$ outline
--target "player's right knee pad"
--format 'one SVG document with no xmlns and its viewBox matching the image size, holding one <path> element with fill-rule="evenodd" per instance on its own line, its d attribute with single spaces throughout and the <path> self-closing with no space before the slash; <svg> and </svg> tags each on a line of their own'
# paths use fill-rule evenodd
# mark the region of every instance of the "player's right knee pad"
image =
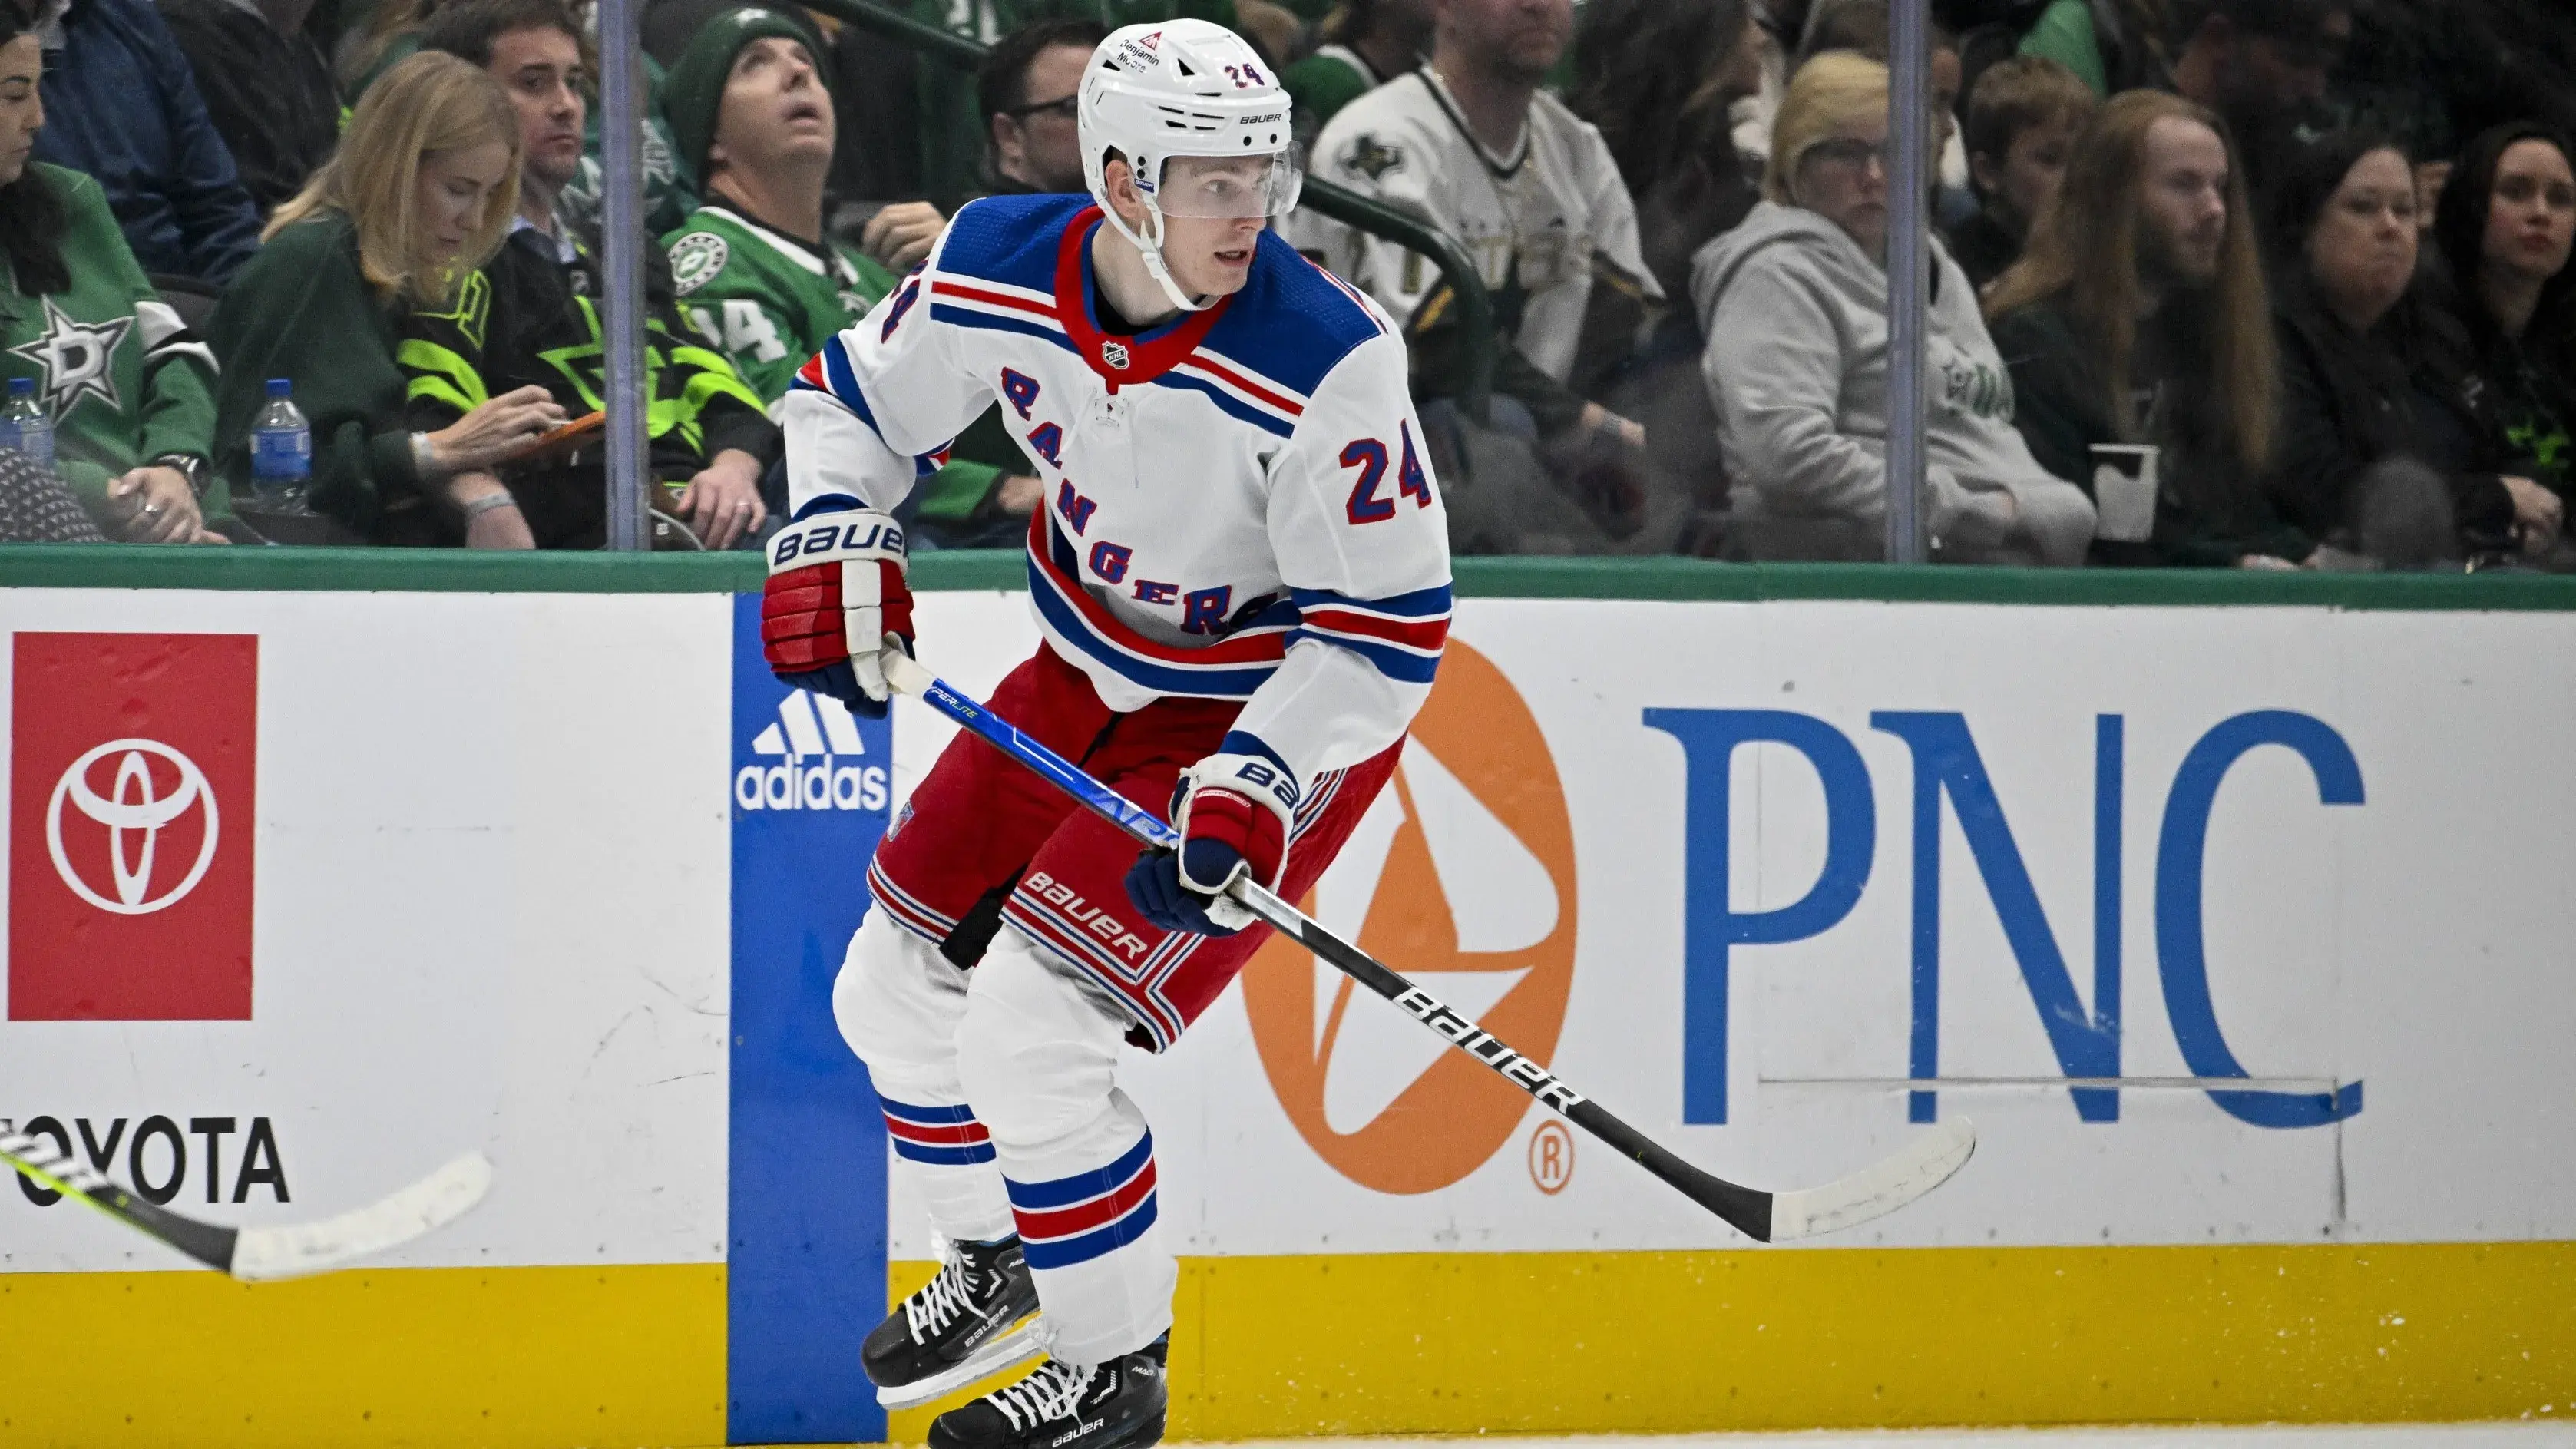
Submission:
<svg viewBox="0 0 2576 1449">
<path fill-rule="evenodd" d="M 889 1080 L 928 1071 L 943 1079 L 953 1075 L 957 1029 L 966 1007 L 966 977 L 923 939 L 892 923 L 884 910 L 871 910 L 853 937 L 833 991 L 834 1018 L 848 1046 L 869 1066 L 882 1090 L 895 1084 Z"/>
</svg>

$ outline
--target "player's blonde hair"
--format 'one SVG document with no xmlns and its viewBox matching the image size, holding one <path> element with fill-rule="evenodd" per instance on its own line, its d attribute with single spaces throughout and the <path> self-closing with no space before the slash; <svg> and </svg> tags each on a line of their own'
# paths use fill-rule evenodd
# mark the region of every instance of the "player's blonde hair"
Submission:
<svg viewBox="0 0 2576 1449">
<path fill-rule="evenodd" d="M 386 300 L 430 307 L 447 303 L 464 277 L 496 254 L 518 205 L 521 140 L 518 118 L 503 87 L 482 68 L 443 52 L 421 52 L 402 61 L 368 87 L 355 109 L 336 152 L 296 196 L 279 206 L 263 232 L 263 241 L 290 225 L 330 211 L 346 215 L 355 227 L 362 273 Z M 430 155 L 493 143 L 503 143 L 510 154 L 506 180 L 487 197 L 483 214 L 458 257 L 443 265 L 426 256 L 416 197 L 418 175 Z"/>
<path fill-rule="evenodd" d="M 1764 198 L 1781 205 L 1797 205 L 1793 190 L 1797 171 L 1811 149 L 1833 138 L 1836 128 L 1886 117 L 1889 101 L 1889 74 L 1886 65 L 1852 51 L 1831 51 L 1815 56 L 1799 67 L 1785 92 L 1775 122 L 1771 153 L 1763 182 Z"/>
</svg>

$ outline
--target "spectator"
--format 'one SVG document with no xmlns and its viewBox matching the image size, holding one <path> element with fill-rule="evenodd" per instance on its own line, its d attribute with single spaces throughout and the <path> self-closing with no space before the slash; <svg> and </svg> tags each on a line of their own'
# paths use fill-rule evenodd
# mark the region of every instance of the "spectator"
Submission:
<svg viewBox="0 0 2576 1449">
<path fill-rule="evenodd" d="M 2262 487 L 2272 452 L 2278 386 L 2266 288 L 2240 171 L 2217 116 L 2204 108 L 2165 93 L 2140 91 L 2114 97 L 2085 129 L 2070 160 L 2058 203 L 2038 219 L 2023 257 L 1997 281 L 1985 307 L 2015 385 L 2018 423 L 2040 464 L 2061 478 L 2090 480 L 2096 446 L 2148 444 L 2160 449 L 2153 537 L 2144 543 L 2096 543 L 2096 562 L 2285 568 L 2309 561 L 2315 542 L 2279 518 Z"/>
<path fill-rule="evenodd" d="M 1928 37 L 1927 84 L 1938 129 L 1933 197 L 1935 223 L 1946 225 L 1965 220 L 1975 209 L 1967 158 L 1958 136 L 1958 103 L 1964 83 L 1964 64 L 1956 36 L 1935 22 Z M 1801 62 L 1831 51 L 1852 51 L 1883 64 L 1889 60 L 1892 39 L 1889 0 L 1819 0 L 1810 11 L 1799 55 Z"/>
<path fill-rule="evenodd" d="M 1668 298 L 1687 295 L 1691 258 L 1708 239 L 1740 222 L 1759 198 L 1756 180 L 1746 176 L 1730 135 L 1729 113 L 1734 102 L 1759 88 L 1759 31 L 1746 0 L 1590 0 L 1576 42 L 1576 81 L 1568 102 L 1575 113 L 1598 129 L 1636 206 L 1644 266 Z"/>
<path fill-rule="evenodd" d="M 1077 88 L 1091 55 L 1108 33 L 1097 21 L 1079 17 L 1032 22 L 1005 35 L 988 54 L 977 75 L 978 101 L 989 144 L 988 164 L 996 191 L 1004 193 L 1074 193 L 1087 189 L 1076 118 Z"/>
<path fill-rule="evenodd" d="M 2167 0 L 2049 0 L 2019 45 L 2020 56 L 2054 61 L 2073 73 L 2099 100 L 2129 89 L 2166 89 L 2173 83 L 2166 44 L 2171 22 Z"/>
<path fill-rule="evenodd" d="M 1668 299 L 1688 296 L 1691 259 L 1709 239 L 1737 225 L 1759 199 L 1758 171 L 1749 176 L 1731 134 L 1730 107 L 1760 87 L 1761 33 L 1745 0 L 1591 0 L 1579 25 L 1573 109 L 1600 129 L 1638 209 L 1641 254 L 1649 274 Z M 1692 309 L 1674 306 L 1656 318 L 1636 360 L 1604 403 L 1641 424 L 1654 468 L 1686 491 L 1693 517 L 1677 547 L 1714 555 L 1722 548 L 1728 487 L 1714 439 L 1717 425 L 1700 372 L 1704 340 Z"/>
<path fill-rule="evenodd" d="M 2445 478 L 2431 471 L 2428 423 L 2440 420 L 2442 403 L 2417 392 L 2411 374 L 2437 338 L 2449 343 L 2449 319 L 2428 314 L 2416 283 L 2418 228 L 2413 171 L 2405 153 L 2376 132 L 2346 131 L 2322 138 L 2285 166 L 2278 203 L 2274 266 L 2283 381 L 2281 434 L 2271 491 L 2282 516 L 2313 537 L 2391 562 L 2428 562 L 2512 550 L 2518 528 L 2535 540 L 2556 534 L 2558 498 L 2526 477 L 2502 475 L 2497 453 Z M 2415 521 L 2426 536 L 2399 536 L 2392 522 Z"/>
<path fill-rule="evenodd" d="M 1420 65 L 1433 37 L 1434 14 L 1430 0 L 1343 0 L 1321 23 L 1318 48 L 1283 73 L 1281 80 L 1296 104 L 1299 135 L 1312 137 L 1351 101 Z"/>
<path fill-rule="evenodd" d="M 1764 182 L 1765 199 L 1739 228 L 1709 243 L 1694 266 L 1693 293 L 1709 341 L 1704 366 L 1719 418 L 1718 438 L 1734 488 L 1733 548 L 1749 559 L 1882 559 L 1887 491 L 1887 69 L 1858 54 L 1834 53 L 1811 60 L 1793 77 L 1775 124 L 1773 162 Z M 1929 533 L 1942 561 L 2071 565 L 2081 562 L 2094 530 L 2093 511 L 2080 490 L 2043 470 L 2012 426 L 2013 389 L 1963 276 L 1936 244 L 1928 377 L 1941 379 L 1927 427 Z"/>
<path fill-rule="evenodd" d="M 563 415 L 543 389 L 525 388 L 487 401 L 442 430 L 416 435 L 404 426 L 406 376 L 395 363 L 404 318 L 413 310 L 453 310 L 461 283 L 500 245 L 515 206 L 520 139 L 517 117 L 502 89 L 480 70 L 446 55 L 418 55 L 393 67 L 359 99 L 338 152 L 273 216 L 267 240 L 218 305 L 207 331 L 225 366 L 216 427 L 221 473 L 238 484 L 248 480 L 248 439 L 270 378 L 288 378 L 313 435 L 309 504 L 368 541 L 388 544 L 493 543 L 524 528 L 489 504 L 470 516 L 462 511 L 499 490 L 480 474 Z"/>
<path fill-rule="evenodd" d="M 1428 219 L 1462 243 L 1495 296 L 1499 339 L 1511 344 L 1497 367 L 1496 391 L 1521 405 L 1542 441 L 1582 432 L 1642 444 L 1642 430 L 1588 398 L 1601 373 L 1623 356 L 1645 301 L 1662 299 L 1640 255 L 1636 212 L 1603 137 L 1540 86 L 1564 51 L 1572 25 L 1571 0 L 1438 0 L 1433 62 L 1352 102 L 1325 128 L 1317 147 L 1319 171 L 1333 182 Z M 1430 397 L 1453 395 L 1459 364 L 1453 328 L 1436 340 L 1425 334 L 1439 316 L 1438 271 L 1404 248 L 1307 211 L 1290 218 L 1289 236 L 1416 333 L 1417 388 Z M 1596 300 L 1628 314 L 1628 326 L 1587 321 Z M 1586 335 L 1617 340 L 1602 356 L 1581 355 Z"/>
<path fill-rule="evenodd" d="M 586 74 L 578 24 L 556 0 L 469 0 L 436 13 L 421 43 L 480 65 L 503 84 L 521 123 L 519 211 L 504 242 L 450 312 L 411 314 L 399 358 L 410 377 L 408 414 L 417 430 L 451 426 L 493 392 L 525 385 L 545 386 L 569 416 L 604 410 L 596 249 L 558 216 L 555 201 L 582 161 Z M 761 474 L 782 455 L 779 433 L 724 357 L 695 344 L 674 311 L 666 266 L 647 267 L 647 399 L 653 477 L 687 481 L 677 498 L 666 500 L 709 548 L 727 548 L 751 538 L 767 516 L 758 494 Z M 594 449 L 522 467 L 506 484 L 534 547 L 596 547 L 605 540 L 604 450 Z"/>
<path fill-rule="evenodd" d="M 707 201 L 666 243 L 683 314 L 768 405 L 775 406 L 799 369 L 831 336 L 856 323 L 893 288 L 895 277 L 864 253 L 823 240 L 824 179 L 831 169 L 836 128 L 834 105 L 806 30 L 776 11 L 745 6 L 711 17 L 673 66 L 668 95 L 683 162 L 703 182 Z M 1039 497 L 1038 481 L 982 462 L 951 461 L 916 496 L 916 527 L 946 545 L 1016 540 Z"/>
<path fill-rule="evenodd" d="M 245 191 L 263 216 L 298 192 L 338 142 L 342 107 L 339 90 L 322 50 L 306 29 L 315 0 L 161 0 L 161 15 L 187 58 L 210 120 L 230 152 Z"/>
<path fill-rule="evenodd" d="M 2322 111 L 2329 81 L 2352 34 L 2352 0 L 2173 0 L 2181 41 L 2172 66 L 2173 91 L 2222 117 L 2234 141 L 2248 197 L 2257 207 L 2268 206 L 2272 157 L 2295 146 L 2300 129 L 2325 130 L 2332 124 Z"/>
<path fill-rule="evenodd" d="M 2033 222 L 2056 197 L 2077 133 L 2098 104 L 2090 90 L 2063 66 L 2051 60 L 2025 55 L 2003 61 L 1985 71 L 1971 97 L 1964 131 L 1979 212 L 1950 233 L 1951 253 L 1980 292 L 2017 258 Z"/>
<path fill-rule="evenodd" d="M 38 137 L 34 159 L 88 175 L 101 185 L 138 264 L 148 273 L 177 275 L 219 285 L 229 280 L 258 245 L 259 215 L 241 185 L 231 156 L 208 118 L 185 56 L 149 0 L 71 0 L 47 38 L 43 98 L 51 122 Z"/>
<path fill-rule="evenodd" d="M 55 471 L 107 536 L 136 543 L 225 542 L 205 528 L 207 507 L 222 511 L 222 493 L 204 498 L 213 419 L 213 356 L 159 297 L 132 257 L 98 185 L 88 177 L 28 159 L 46 117 L 40 94 L 43 54 L 38 36 L 15 7 L 0 7 L 0 255 L 7 263 L 0 285 L 0 375 L 30 378 L 55 430 Z M 13 478 L 10 492 L 25 500 L 29 485 Z"/>
<path fill-rule="evenodd" d="M 2461 154 L 2440 200 L 2434 230 L 2448 293 L 2443 314 L 2456 325 L 2451 347 L 2437 347 L 2418 373 L 2419 383 L 2444 402 L 2434 462 L 2447 471 L 2500 459 L 2500 471 L 2536 481 L 2562 505 L 2576 492 L 2576 387 L 2576 367 L 2576 274 L 2569 266 L 2571 239 L 2576 237 L 2576 181 L 2569 138 L 2540 124 L 2498 126 L 2474 138 Z M 2527 552 L 2549 556 L 2557 547 L 2556 529 L 2543 527 L 2546 502 L 2517 494 L 2518 532 Z"/>
</svg>

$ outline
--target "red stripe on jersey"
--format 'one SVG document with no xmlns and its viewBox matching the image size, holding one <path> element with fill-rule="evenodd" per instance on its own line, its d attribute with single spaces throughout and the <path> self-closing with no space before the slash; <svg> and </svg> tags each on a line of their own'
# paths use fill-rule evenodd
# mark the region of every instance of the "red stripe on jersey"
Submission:
<svg viewBox="0 0 2576 1449">
<path fill-rule="evenodd" d="M 1201 350 L 1190 359 L 1192 363 L 1242 391 L 1293 417 L 1302 416 L 1303 405 L 1255 382 L 1224 364 L 1214 354 Z"/>
<path fill-rule="evenodd" d="M 981 1124 L 974 1122 L 934 1126 L 919 1124 L 901 1119 L 889 1112 L 885 1117 L 890 1135 L 921 1145 L 976 1145 L 989 1141 L 989 1134 Z"/>
<path fill-rule="evenodd" d="M 967 299 L 1036 315 L 1053 321 L 1056 317 L 1055 309 L 1048 304 L 1009 294 L 989 290 L 943 276 L 934 285 L 933 292 L 953 298 Z"/>
<path fill-rule="evenodd" d="M 1317 609 L 1304 612 L 1302 627 L 1372 638 L 1407 647 L 1435 653 L 1442 649 L 1449 626 L 1448 619 L 1407 620 L 1337 609 Z"/>
</svg>

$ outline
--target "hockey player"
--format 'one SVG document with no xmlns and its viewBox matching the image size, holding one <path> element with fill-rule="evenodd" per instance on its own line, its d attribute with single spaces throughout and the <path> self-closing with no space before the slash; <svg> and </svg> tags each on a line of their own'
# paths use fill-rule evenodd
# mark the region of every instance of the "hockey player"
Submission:
<svg viewBox="0 0 2576 1449">
<path fill-rule="evenodd" d="M 1028 579 L 1044 642 L 991 695 L 994 710 L 1147 808 L 1168 808 L 1184 843 L 1176 855 L 1145 854 L 994 751 L 962 736 L 944 752 L 890 829 L 868 874 L 876 906 L 854 939 L 834 993 L 838 1023 L 878 1088 L 898 1160 L 955 1256 L 868 1339 L 865 1370 L 910 1402 L 1046 1351 L 1033 1376 L 940 1417 L 929 1436 L 938 1449 L 1106 1449 L 1155 1443 L 1165 1420 L 1163 1365 L 1177 1266 L 1158 1228 L 1154 1138 L 1113 1075 L 1121 1041 L 1166 1050 L 1243 966 L 1261 935 L 1222 888 L 1244 875 L 1296 896 L 1309 888 L 1388 776 L 1445 641 L 1450 598 L 1442 503 L 1422 459 L 1401 343 L 1380 311 L 1264 231 L 1299 190 L 1286 97 L 1250 46 L 1215 25 L 1184 19 L 1114 31 L 1085 69 L 1077 110 L 1091 196 L 993 197 L 962 208 L 919 273 L 809 363 L 783 405 L 795 518 L 773 542 L 763 630 L 777 672 L 872 712 L 885 707 L 879 647 L 912 638 L 901 529 L 886 515 L 951 435 L 997 398 L 1050 490 L 1029 534 Z"/>
</svg>

